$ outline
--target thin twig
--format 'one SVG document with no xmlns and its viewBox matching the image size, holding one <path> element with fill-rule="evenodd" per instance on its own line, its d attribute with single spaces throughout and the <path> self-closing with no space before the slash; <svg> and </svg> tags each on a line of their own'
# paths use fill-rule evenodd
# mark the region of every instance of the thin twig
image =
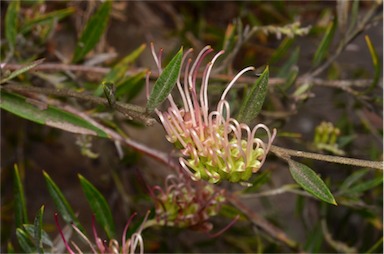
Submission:
<svg viewBox="0 0 384 254">
<path fill-rule="evenodd" d="M 352 87 L 363 88 L 368 86 L 372 83 L 372 79 L 344 80 L 326 80 L 318 78 L 299 77 L 296 81 L 297 84 L 300 84 L 308 82 L 314 85 L 321 86 L 331 87 L 344 90 Z M 66 71 L 89 72 L 95 73 L 104 74 L 108 73 L 112 68 L 91 66 L 77 65 L 54 63 L 45 63 L 37 66 L 32 69 L 35 71 Z M 6 70 L 14 71 L 25 67 L 25 65 L 19 64 L 14 64 L 0 63 L 1 69 Z M 212 74 L 211 79 L 220 81 L 229 82 L 233 79 L 233 75 L 221 74 Z M 285 84 L 286 79 L 282 78 L 275 78 L 271 77 L 268 82 L 269 86 L 275 86 Z M 257 77 L 255 76 L 242 76 L 238 79 L 239 83 L 243 83 L 247 84 L 254 83 Z M 147 70 L 142 68 L 132 68 L 125 73 L 126 76 L 132 76 Z M 160 75 L 156 72 L 151 72 L 150 78 L 156 80 Z M 199 73 L 197 77 L 201 78 L 203 74 Z M 244 87 L 240 85 L 235 87 L 242 88 L 240 87 Z M 183 75 L 181 72 L 181 80 Z"/>
<path fill-rule="evenodd" d="M 288 237 L 285 232 L 276 227 L 252 210 L 242 202 L 240 201 L 238 197 L 231 193 L 227 191 L 226 196 L 227 201 L 229 202 L 245 215 L 254 225 L 259 227 L 276 239 L 282 242 L 292 249 L 301 252 L 299 244 L 293 240 Z"/>
<path fill-rule="evenodd" d="M 43 63 L 33 68 L 34 71 L 66 71 L 83 72 L 90 73 L 107 74 L 111 69 L 112 68 L 94 66 L 78 65 L 74 64 L 52 63 Z M 7 63 L 3 62 L 4 63 L 0 63 L 0 65 L 1 69 L 8 70 L 17 70 L 25 66 L 20 64 Z M 148 70 L 145 68 L 138 68 L 131 71 L 127 70 L 126 75 L 132 75 Z"/>
<path fill-rule="evenodd" d="M 93 125 L 98 128 L 105 132 L 111 140 L 120 142 L 125 144 L 137 151 L 154 159 L 174 169 L 180 169 L 180 165 L 176 163 L 173 157 L 166 153 L 148 147 L 134 140 L 122 136 L 113 130 L 102 125 L 89 116 L 89 115 L 79 111 L 75 108 L 71 106 L 65 105 L 63 109 L 79 116 Z"/>
<path fill-rule="evenodd" d="M 349 158 L 337 156 L 326 155 L 314 153 L 306 152 L 295 150 L 283 148 L 277 146 L 271 145 L 270 151 L 274 153 L 278 156 L 282 158 L 286 158 L 290 156 L 297 157 L 307 158 L 317 160 L 348 165 L 377 169 L 383 171 L 383 161 L 372 161 Z"/>
<path fill-rule="evenodd" d="M 27 93 L 36 93 L 41 94 L 52 95 L 62 97 L 70 97 L 75 98 L 93 103 L 99 105 L 104 105 L 109 107 L 108 99 L 104 98 L 93 96 L 84 92 L 78 92 L 68 89 L 62 89 L 41 87 L 25 86 L 21 85 L 9 84 L 2 87 L 7 90 L 9 90 Z M 122 113 L 131 120 L 134 119 L 144 122 L 147 126 L 152 125 L 155 121 L 155 119 L 149 116 L 146 112 L 145 108 L 130 104 L 116 102 L 114 108 L 118 111 Z"/>
<path fill-rule="evenodd" d="M 355 30 L 351 31 L 343 40 L 341 40 L 336 50 L 337 51 L 333 53 L 330 58 L 321 65 L 316 68 L 316 69 L 305 75 L 304 76 L 308 75 L 309 76 L 313 77 L 317 76 L 327 69 L 344 50 L 346 46 L 350 43 L 361 33 L 367 28 L 376 13 L 377 9 L 382 9 L 382 5 L 381 3 L 379 4 L 375 2 L 373 2 L 376 6 L 371 8 L 368 12 L 365 17 L 362 18 L 360 23 L 358 25 Z"/>
</svg>

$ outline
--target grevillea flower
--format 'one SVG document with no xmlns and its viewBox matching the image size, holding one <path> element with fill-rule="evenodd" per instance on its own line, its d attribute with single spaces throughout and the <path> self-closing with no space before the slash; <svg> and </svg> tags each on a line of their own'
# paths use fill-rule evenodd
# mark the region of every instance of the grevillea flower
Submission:
<svg viewBox="0 0 384 254">
<path fill-rule="evenodd" d="M 150 191 L 155 204 L 156 221 L 158 225 L 169 226 L 183 228 L 190 228 L 201 231 L 208 232 L 212 229 L 213 225 L 207 220 L 210 218 L 218 214 L 224 202 L 225 202 L 224 189 L 216 190 L 211 184 L 207 184 L 203 182 L 192 182 L 183 175 L 181 173 L 179 176 L 171 175 L 166 178 L 165 183 L 165 188 L 163 189 L 158 186 L 153 187 Z M 226 229 L 235 222 L 235 220 L 225 228 Z"/>
<path fill-rule="evenodd" d="M 155 111 L 159 117 L 167 133 L 167 140 L 181 148 L 182 156 L 179 160 L 183 168 L 196 180 L 202 179 L 215 183 L 225 179 L 234 182 L 243 182 L 248 180 L 252 174 L 258 171 L 264 162 L 272 142 L 276 134 L 276 130 L 271 134 L 270 130 L 263 124 L 258 124 L 252 129 L 247 125 L 239 122 L 230 116 L 230 107 L 226 96 L 235 83 L 245 72 L 254 70 L 254 67 L 248 67 L 239 72 L 226 87 L 215 110 L 209 112 L 208 91 L 208 81 L 213 65 L 217 59 L 224 51 L 218 52 L 206 66 L 201 79 L 199 92 L 197 92 L 197 75 L 202 61 L 212 50 L 210 46 L 206 46 L 198 55 L 193 64 L 191 59 L 185 60 L 192 50 L 188 50 L 183 57 L 181 66 L 185 65 L 180 72 L 184 74 L 183 83 L 178 76 L 177 85 L 182 102 L 182 106 L 177 106 L 171 94 L 167 97 L 170 105 L 167 111 L 163 112 L 157 109 Z M 160 73 L 162 72 L 161 61 L 161 50 L 158 56 L 151 44 L 152 53 Z M 258 130 L 265 130 L 268 140 L 264 143 L 257 135 Z M 147 86 L 149 86 L 149 80 L 147 76 Z"/>
<path fill-rule="evenodd" d="M 81 237 L 84 242 L 88 244 L 89 249 L 85 251 L 81 250 L 79 246 L 75 242 L 71 241 L 73 247 L 76 251 L 72 250 L 58 222 L 57 214 L 55 214 L 56 225 L 57 225 L 61 237 L 67 250 L 70 254 L 81 253 L 108 253 L 119 254 L 117 253 L 132 254 L 137 253 L 135 249 L 139 248 L 141 254 L 145 253 L 144 252 L 144 247 L 143 240 L 141 234 L 142 230 L 144 229 L 143 226 L 147 220 L 148 214 L 146 216 L 143 222 L 137 231 L 128 239 L 126 239 L 127 229 L 136 213 L 133 213 L 130 217 L 124 229 L 122 237 L 122 242 L 121 247 L 116 239 L 110 239 L 109 242 L 103 240 L 98 236 L 95 225 L 94 216 L 92 222 L 92 227 L 94 238 L 94 242 L 87 237 L 76 225 L 72 224 L 71 225 L 75 232 Z"/>
</svg>

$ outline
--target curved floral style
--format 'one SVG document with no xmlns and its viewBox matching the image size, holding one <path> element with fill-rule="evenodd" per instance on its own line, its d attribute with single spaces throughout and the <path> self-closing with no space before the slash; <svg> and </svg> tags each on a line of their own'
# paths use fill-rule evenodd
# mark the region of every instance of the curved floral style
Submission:
<svg viewBox="0 0 384 254">
<path fill-rule="evenodd" d="M 192 59 L 185 60 L 192 50 L 188 50 L 183 56 L 182 67 L 185 63 L 184 72 L 183 84 L 179 73 L 177 84 L 183 106 L 177 106 L 171 94 L 167 97 L 170 105 L 167 111 L 162 112 L 157 109 L 155 111 L 159 117 L 167 133 L 166 139 L 180 148 L 183 155 L 179 160 L 182 166 L 194 180 L 204 179 L 212 183 L 216 183 L 222 180 L 228 180 L 232 182 L 247 181 L 253 173 L 257 172 L 263 164 L 276 133 L 275 128 L 272 133 L 264 124 L 258 124 L 252 129 L 247 125 L 239 122 L 230 116 L 230 107 L 226 96 L 235 83 L 245 72 L 254 70 L 254 67 L 248 67 L 239 72 L 227 86 L 222 94 L 215 111 L 209 111 L 208 92 L 208 81 L 213 65 L 217 59 L 224 51 L 218 52 L 206 66 L 203 73 L 199 94 L 197 90 L 196 80 L 199 68 L 204 58 L 214 49 L 207 45 L 199 54 L 191 66 Z M 152 53 L 159 71 L 161 74 L 161 50 L 158 56 L 151 44 Z M 265 143 L 256 135 L 260 129 L 266 132 L 269 141 Z M 147 86 L 149 86 L 149 78 L 147 78 Z"/>
<path fill-rule="evenodd" d="M 95 225 L 94 216 L 92 218 L 92 229 L 94 238 L 94 242 L 85 235 L 76 225 L 72 224 L 71 225 L 74 231 L 76 231 L 83 241 L 83 242 L 88 244 L 89 249 L 85 251 L 81 250 L 79 246 L 75 242 L 71 241 L 72 246 L 76 250 L 73 250 L 68 242 L 64 233 L 60 226 L 58 221 L 57 214 L 55 214 L 55 221 L 57 226 L 59 230 L 60 235 L 64 243 L 65 247 L 70 254 L 81 253 L 109 253 L 116 254 L 120 253 L 127 254 L 132 254 L 137 253 L 137 248 L 140 254 L 144 254 L 144 246 L 143 239 L 141 233 L 143 231 L 144 227 L 143 227 L 148 218 L 149 212 L 148 212 L 141 225 L 137 231 L 132 234 L 130 238 L 126 239 L 127 230 L 132 220 L 136 215 L 136 213 L 132 214 L 129 219 L 124 229 L 122 236 L 121 247 L 116 239 L 110 239 L 108 242 L 103 240 L 98 236 Z"/>
</svg>

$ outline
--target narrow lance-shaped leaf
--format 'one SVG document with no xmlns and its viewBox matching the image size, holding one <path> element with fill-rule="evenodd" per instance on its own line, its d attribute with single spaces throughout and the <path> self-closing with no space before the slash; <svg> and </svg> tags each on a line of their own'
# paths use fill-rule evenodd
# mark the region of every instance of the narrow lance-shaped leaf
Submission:
<svg viewBox="0 0 384 254">
<path fill-rule="evenodd" d="M 26 21 L 26 22 L 21 28 L 21 33 L 25 33 L 29 31 L 34 27 L 38 25 L 42 25 L 48 23 L 53 21 L 51 20 L 56 20 L 58 21 L 75 12 L 75 8 L 71 7 L 68 8 L 64 9 L 50 12 L 45 14 L 40 15 L 30 20 Z"/>
<path fill-rule="evenodd" d="M 147 45 L 143 44 L 141 46 L 125 57 L 116 64 L 106 75 L 104 79 L 105 82 L 108 82 L 119 83 L 124 76 L 130 63 L 134 62 L 137 58 L 143 52 Z"/>
<path fill-rule="evenodd" d="M 375 178 L 370 180 L 366 180 L 361 183 L 357 184 L 349 189 L 347 193 L 350 194 L 358 194 L 371 189 L 383 183 L 383 179 L 382 175 L 379 176 L 375 177 Z"/>
<path fill-rule="evenodd" d="M 281 59 L 286 53 L 291 46 L 294 41 L 294 39 L 289 37 L 287 37 L 283 39 L 278 48 L 274 51 L 269 60 L 269 65 L 276 63 L 281 60 Z"/>
<path fill-rule="evenodd" d="M 358 20 L 359 12 L 359 7 L 360 1 L 358 0 L 354 0 L 356 1 L 353 1 L 350 13 L 349 21 L 350 20 L 348 25 L 349 25 L 347 33 L 349 33 L 354 29 L 356 24 Z"/>
<path fill-rule="evenodd" d="M 229 24 L 227 27 L 223 41 L 223 50 L 225 50 L 227 52 L 231 52 L 235 44 L 236 30 L 236 28 L 234 24 Z"/>
<path fill-rule="evenodd" d="M 54 244 L 47 233 L 45 232 L 43 228 L 41 230 L 41 240 L 43 244 L 48 246 L 53 248 Z M 31 224 L 24 224 L 23 227 L 25 231 L 28 235 L 33 236 L 35 231 L 35 226 Z"/>
<path fill-rule="evenodd" d="M 112 4 L 110 0 L 104 2 L 92 16 L 87 23 L 81 35 L 74 52 L 73 60 L 74 64 L 84 58 L 87 53 L 94 48 L 100 39 L 108 23 L 109 15 Z"/>
<path fill-rule="evenodd" d="M 288 161 L 289 165 L 290 172 L 294 180 L 305 190 L 314 196 L 322 200 L 331 204 L 337 205 L 335 200 L 332 194 L 326 185 L 318 175 L 311 169 L 305 165 L 289 159 Z"/>
<path fill-rule="evenodd" d="M 39 210 L 35 218 L 34 223 L 34 234 L 33 236 L 36 248 L 38 253 L 43 253 L 42 236 L 42 221 L 44 210 L 44 204 Z"/>
<path fill-rule="evenodd" d="M 6 248 L 6 252 L 9 253 L 16 253 L 14 246 L 11 241 L 8 241 Z"/>
<path fill-rule="evenodd" d="M 308 232 L 307 239 L 304 245 L 304 250 L 309 253 L 317 253 L 321 252 L 321 247 L 323 243 L 324 239 L 324 236 L 322 231 L 320 222 L 317 222 L 313 227 L 313 229 L 312 230 Z"/>
<path fill-rule="evenodd" d="M 292 52 L 289 58 L 280 69 L 277 75 L 277 77 L 282 78 L 286 78 L 290 75 L 292 71 L 297 65 L 298 60 L 300 56 L 300 47 L 296 47 Z M 286 85 L 284 85 L 284 87 L 289 87 Z"/>
<path fill-rule="evenodd" d="M 145 76 L 145 72 L 141 72 L 133 76 L 128 77 L 120 82 L 120 83 L 116 90 L 116 94 L 115 94 L 117 98 L 123 97 L 128 102 L 130 101 L 137 96 L 144 87 L 145 86 L 145 82 L 144 78 Z"/>
<path fill-rule="evenodd" d="M 381 72 L 382 70 L 381 66 L 381 62 L 379 59 L 379 58 L 378 54 L 373 45 L 368 35 L 366 35 L 365 38 L 372 60 L 374 68 L 374 79 L 372 83 L 367 92 L 369 92 L 374 88 L 376 87 L 378 83 L 381 76 Z"/>
<path fill-rule="evenodd" d="M 247 93 L 246 97 L 242 103 L 238 114 L 237 119 L 240 123 L 246 123 L 248 124 L 252 122 L 259 113 L 261 109 L 264 102 L 265 97 L 266 97 L 268 81 L 269 77 L 269 67 L 267 66 L 261 75 Z"/>
<path fill-rule="evenodd" d="M 172 90 L 176 84 L 180 70 L 181 66 L 181 62 L 183 53 L 182 47 L 179 51 L 165 68 L 155 83 L 146 106 L 148 112 L 153 112 L 155 108 L 156 108 L 165 100 Z"/>
<path fill-rule="evenodd" d="M 113 239 L 115 234 L 115 228 L 113 219 L 111 211 L 107 202 L 100 192 L 87 180 L 82 176 L 78 174 L 82 188 L 88 202 L 92 210 L 95 215 L 97 221 L 103 228 L 107 235 L 109 239 Z"/>
<path fill-rule="evenodd" d="M 23 73 L 28 71 L 44 61 L 44 59 L 40 59 L 20 69 L 16 70 L 13 72 L 8 76 L 0 80 L 0 84 L 2 84 L 22 74 Z"/>
<path fill-rule="evenodd" d="M 28 223 L 28 221 L 26 203 L 23 185 L 20 176 L 19 170 L 17 165 L 15 163 L 14 168 L 14 201 L 15 215 L 15 219 L 16 227 L 20 227 L 24 224 Z"/>
<path fill-rule="evenodd" d="M 351 187 L 352 186 L 363 178 L 369 171 L 370 170 L 365 169 L 361 169 L 363 170 L 356 171 L 349 175 L 343 182 L 339 187 L 338 195 L 339 194 L 343 194 L 348 192 Z"/>
<path fill-rule="evenodd" d="M 19 244 L 22 250 L 26 253 L 35 253 L 36 251 L 36 249 L 30 239 L 29 235 L 26 231 L 21 228 L 17 228 L 16 231 L 16 236 Z"/>
<path fill-rule="evenodd" d="M 335 20 L 329 24 L 326 30 L 325 34 L 316 51 L 314 57 L 313 61 L 313 65 L 316 66 L 322 61 L 328 52 L 329 46 L 330 46 L 334 36 L 337 25 Z"/>
<path fill-rule="evenodd" d="M 20 2 L 19 0 L 15 0 L 10 2 L 6 13 L 5 20 L 5 36 L 9 44 L 12 49 L 14 48 L 16 41 L 17 31 L 18 27 L 17 24 L 19 19 L 18 16 L 20 8 Z"/>
<path fill-rule="evenodd" d="M 62 217 L 68 224 L 73 223 L 82 231 L 85 232 L 77 217 L 75 215 L 72 208 L 71 207 L 59 188 L 45 171 L 43 171 L 43 173 L 47 186 L 49 192 L 57 208 L 59 213 Z"/>
<path fill-rule="evenodd" d="M 103 80 L 103 84 L 108 82 L 113 83 L 115 84 L 117 88 L 120 87 L 121 83 L 124 82 L 124 77 L 131 62 L 132 64 L 140 55 L 144 50 L 146 46 L 147 45 L 143 44 L 141 46 L 132 52 L 121 60 L 115 65 L 113 67 L 105 76 Z M 103 90 L 100 86 L 95 90 L 94 95 L 96 96 L 100 96 Z"/>
<path fill-rule="evenodd" d="M 1 95 L 0 100 L 0 108 L 1 108 L 21 117 L 37 123 L 61 129 L 70 132 L 81 134 L 98 136 L 103 137 L 108 137 L 108 135 L 102 130 L 80 117 L 67 111 L 62 110 L 56 107 L 48 105 L 40 101 L 28 99 L 19 95 L 7 92 L 3 88 L 0 92 Z"/>
</svg>

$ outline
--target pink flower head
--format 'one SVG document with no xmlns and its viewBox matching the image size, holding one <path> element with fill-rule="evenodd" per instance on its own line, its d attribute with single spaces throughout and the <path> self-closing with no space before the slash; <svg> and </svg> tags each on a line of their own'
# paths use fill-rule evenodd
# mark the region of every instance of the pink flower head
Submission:
<svg viewBox="0 0 384 254">
<path fill-rule="evenodd" d="M 177 106 L 171 94 L 167 97 L 170 105 L 167 111 L 162 112 L 157 109 L 155 111 L 159 117 L 167 133 L 167 140 L 181 147 L 181 152 L 184 156 L 179 158 L 181 165 L 191 176 L 195 180 L 203 179 L 215 183 L 225 179 L 232 182 L 247 181 L 253 173 L 257 172 L 264 162 L 272 142 L 276 134 L 276 130 L 271 134 L 270 130 L 263 124 L 258 124 L 252 129 L 247 125 L 239 122 L 230 116 L 230 107 L 226 96 L 235 83 L 245 72 L 254 70 L 254 67 L 248 67 L 239 72 L 227 86 L 222 94 L 215 110 L 209 112 L 208 92 L 208 81 L 213 65 L 217 59 L 224 51 L 218 52 L 206 66 L 203 72 L 199 93 L 197 90 L 197 73 L 203 60 L 212 50 L 210 46 L 205 46 L 191 66 L 192 60 L 185 61 L 192 49 L 188 50 L 183 57 L 182 62 L 185 66 L 180 73 L 185 74 L 182 83 L 180 74 L 177 83 L 178 88 L 182 102 L 182 106 Z M 151 45 L 152 53 L 160 73 L 162 72 L 161 61 L 161 53 L 156 55 L 153 45 Z M 268 139 L 265 144 L 257 135 L 258 130 L 265 130 Z M 147 88 L 149 85 L 149 78 L 147 78 Z"/>
</svg>

